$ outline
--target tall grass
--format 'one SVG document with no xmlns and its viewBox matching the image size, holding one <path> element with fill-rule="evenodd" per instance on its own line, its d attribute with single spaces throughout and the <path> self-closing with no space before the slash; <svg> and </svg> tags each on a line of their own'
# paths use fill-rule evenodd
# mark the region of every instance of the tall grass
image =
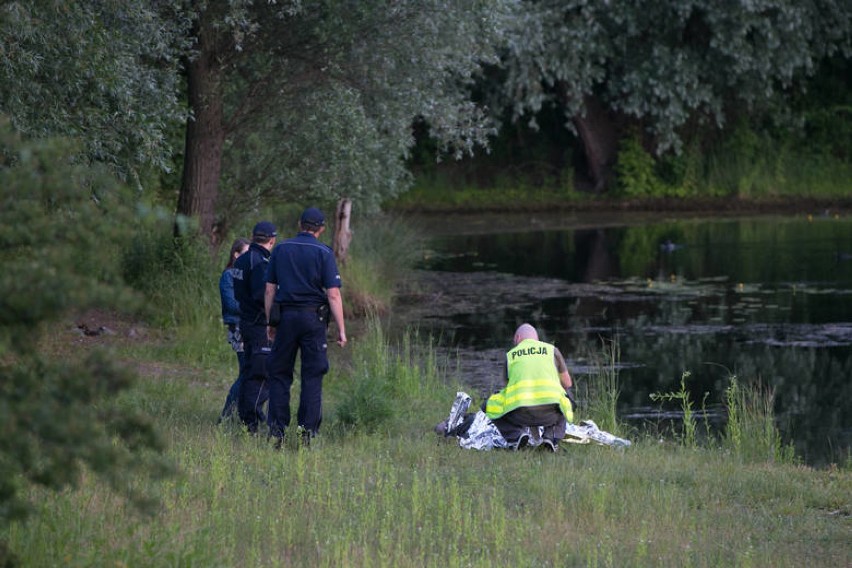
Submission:
<svg viewBox="0 0 852 568">
<path fill-rule="evenodd" d="M 662 402 L 675 401 L 679 403 L 682 413 L 682 420 L 683 426 L 682 441 L 685 446 L 689 448 L 696 448 L 696 433 L 697 427 L 694 408 L 689 391 L 686 386 L 687 380 L 692 374 L 688 371 L 684 371 L 681 377 L 679 390 L 662 393 L 651 393 L 650 398 L 654 401 Z"/>
<path fill-rule="evenodd" d="M 353 348 L 350 376 L 342 380 L 338 388 L 341 395 L 336 412 L 337 419 L 346 427 L 372 432 L 393 428 L 400 431 L 409 430 L 414 424 L 418 428 L 424 428 L 424 420 L 438 422 L 442 412 L 447 412 L 455 394 L 453 373 L 447 362 L 439 362 L 432 337 L 424 341 L 411 329 L 404 331 L 401 338 L 394 343 L 386 337 L 384 328 L 377 316 L 368 317 L 367 327 Z"/>
<path fill-rule="evenodd" d="M 389 337 L 378 318 L 370 318 L 344 351 L 331 349 L 332 369 L 326 380 L 324 408 L 331 410 L 311 448 L 274 451 L 263 438 L 215 425 L 227 383 L 210 377 L 232 377 L 232 357 L 208 360 L 209 367 L 199 371 L 195 357 L 162 365 L 162 349 L 116 346 L 116 356 L 138 362 L 145 379 L 118 400 L 120 407 L 143 411 L 159 424 L 180 474 L 149 488 L 160 496 L 160 508 L 153 517 L 136 511 L 93 476 L 86 476 L 79 489 L 55 494 L 34 489 L 29 493 L 38 513 L 0 531 L 25 566 L 743 566 L 844 565 L 852 553 L 848 533 L 852 473 L 847 469 L 816 471 L 771 458 L 761 449 L 745 461 L 737 453 L 699 445 L 689 452 L 642 438 L 624 453 L 606 447 L 565 445 L 555 454 L 533 452 L 467 451 L 432 433 L 432 425 L 445 418 L 457 386 L 454 371 L 436 357 L 433 342 L 410 331 L 397 340 Z M 618 390 L 618 344 L 605 345 L 588 413 L 605 429 L 618 433 L 615 409 Z M 744 402 L 735 409 L 737 429 L 745 435 L 754 419 L 766 428 L 766 407 Z M 148 486 L 141 476 L 130 483 Z"/>
<path fill-rule="evenodd" d="M 124 276 L 128 284 L 144 296 L 146 308 L 142 314 L 155 329 L 167 331 L 167 340 L 156 346 L 159 357 L 174 361 L 193 361 L 198 364 L 207 365 L 231 361 L 233 356 L 224 340 L 218 283 L 225 261 L 226 249 L 221 255 L 213 254 L 206 243 L 198 236 L 191 233 L 182 237 L 173 237 L 171 223 L 162 220 L 139 227 L 134 239 L 125 250 L 123 258 Z"/>
<path fill-rule="evenodd" d="M 774 391 L 759 384 L 743 387 L 736 376 L 731 376 L 729 385 L 725 391 L 727 411 L 727 421 L 724 439 L 725 445 L 737 456 L 745 461 L 791 463 L 795 461 L 792 445 L 784 445 L 775 422 L 774 411 Z"/>
<path fill-rule="evenodd" d="M 353 240 L 346 264 L 340 267 L 344 281 L 345 306 L 347 312 L 362 315 L 370 313 L 384 313 L 388 310 L 395 290 L 395 286 L 420 256 L 422 245 L 422 241 L 417 229 L 400 217 L 379 215 L 368 218 L 356 219 L 353 229 Z"/>
<path fill-rule="evenodd" d="M 600 351 L 592 356 L 594 372 L 582 383 L 587 407 L 588 416 L 603 430 L 619 436 L 623 435 L 623 428 L 617 418 L 617 405 L 620 392 L 618 365 L 620 361 L 620 347 L 617 338 L 612 340 L 602 340 Z"/>
<path fill-rule="evenodd" d="M 453 377 L 433 358 L 434 349 L 411 334 L 393 346 L 375 320 L 363 337 L 352 337 L 352 363 L 343 365 L 337 350 L 325 392 L 328 409 L 347 405 L 367 374 L 387 382 L 394 413 L 372 423 L 346 421 L 342 412 L 333 413 L 309 449 L 274 451 L 265 440 L 214 425 L 223 393 L 190 366 L 161 369 L 152 365 L 144 381 L 118 401 L 123 407 L 146 410 L 160 425 L 182 474 L 156 486 L 162 504 L 154 517 L 140 515 L 93 477 L 87 477 L 79 490 L 53 494 L 34 490 L 31 496 L 39 511 L 25 522 L 14 524 L 3 533 L 26 566 L 680 566 L 799 565 L 803 559 L 815 566 L 841 566 L 849 559 L 848 527 L 843 516 L 850 508 L 852 473 L 845 470 L 817 471 L 768 460 L 751 465 L 719 449 L 697 447 L 691 452 L 641 439 L 626 452 L 604 447 L 566 445 L 555 454 L 533 452 L 469 451 L 431 433 L 431 425 L 444 418 L 452 401 Z M 369 404 L 360 416 L 370 416 Z"/>
</svg>

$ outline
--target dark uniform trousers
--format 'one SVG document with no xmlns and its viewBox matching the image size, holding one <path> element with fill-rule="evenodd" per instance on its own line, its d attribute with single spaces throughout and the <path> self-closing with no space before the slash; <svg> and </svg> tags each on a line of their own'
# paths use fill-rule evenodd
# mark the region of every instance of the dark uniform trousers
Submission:
<svg viewBox="0 0 852 568">
<path fill-rule="evenodd" d="M 270 436 L 281 438 L 290 421 L 290 390 L 293 382 L 296 356 L 298 351 L 301 358 L 301 385 L 300 398 L 297 416 L 297 425 L 301 426 L 311 434 L 315 434 L 319 429 L 322 418 L 322 379 L 329 369 L 327 354 L 327 322 L 320 318 L 316 308 L 290 308 L 282 307 L 280 320 L 268 365 L 270 384 L 269 417 Z"/>
<path fill-rule="evenodd" d="M 269 390 L 267 368 L 270 349 L 265 324 L 258 324 L 241 321 L 240 329 L 243 338 L 245 362 L 245 373 L 239 399 L 238 410 L 240 419 L 252 433 L 257 432 L 258 424 L 264 420 L 262 406 L 269 397 Z"/>
<path fill-rule="evenodd" d="M 492 421 L 510 445 L 517 443 L 521 435 L 530 427 L 543 427 L 542 437 L 557 443 L 565 436 L 567 421 L 560 409 L 558 404 L 551 404 L 529 407 L 522 407 L 512 411 Z"/>
</svg>

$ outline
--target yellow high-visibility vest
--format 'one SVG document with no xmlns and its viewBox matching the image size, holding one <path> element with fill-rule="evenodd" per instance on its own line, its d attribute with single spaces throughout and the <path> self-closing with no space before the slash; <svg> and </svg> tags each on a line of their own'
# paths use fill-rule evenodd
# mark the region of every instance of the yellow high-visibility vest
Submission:
<svg viewBox="0 0 852 568">
<path fill-rule="evenodd" d="M 554 360 L 555 347 L 550 344 L 526 338 L 507 353 L 508 382 L 505 388 L 489 397 L 486 406 L 486 415 L 492 419 L 498 418 L 518 408 L 550 404 L 558 404 L 569 423 L 574 419 L 570 403 L 561 384 Z"/>
</svg>

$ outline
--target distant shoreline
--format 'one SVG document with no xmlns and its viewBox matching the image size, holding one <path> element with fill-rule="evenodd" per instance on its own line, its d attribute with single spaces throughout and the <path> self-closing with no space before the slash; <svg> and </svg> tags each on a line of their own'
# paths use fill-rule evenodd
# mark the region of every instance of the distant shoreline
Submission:
<svg viewBox="0 0 852 568">
<path fill-rule="evenodd" d="M 423 203 L 389 204 L 384 208 L 388 211 L 398 213 L 415 213 L 424 215 L 452 213 L 521 213 L 590 212 L 613 213 L 619 212 L 700 214 L 705 215 L 793 214 L 831 216 L 837 215 L 844 216 L 852 214 L 852 196 L 843 198 L 795 197 L 750 198 L 652 198 L 638 199 L 599 197 L 591 197 L 587 200 L 543 201 L 515 202 L 507 205 L 498 201 L 494 205 L 445 203 Z"/>
</svg>

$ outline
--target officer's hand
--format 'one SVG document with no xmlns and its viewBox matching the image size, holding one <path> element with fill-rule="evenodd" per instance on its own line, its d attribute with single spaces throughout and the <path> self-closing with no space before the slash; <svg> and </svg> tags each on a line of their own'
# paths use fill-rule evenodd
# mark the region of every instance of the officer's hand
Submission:
<svg viewBox="0 0 852 568">
<path fill-rule="evenodd" d="M 276 328 L 271 326 L 267 326 L 267 337 L 269 341 L 274 341 L 276 334 Z"/>
<path fill-rule="evenodd" d="M 346 337 L 345 332 L 339 332 L 338 334 L 338 338 L 337 343 L 340 347 L 344 347 L 345 346 L 347 342 L 347 338 Z"/>
</svg>

